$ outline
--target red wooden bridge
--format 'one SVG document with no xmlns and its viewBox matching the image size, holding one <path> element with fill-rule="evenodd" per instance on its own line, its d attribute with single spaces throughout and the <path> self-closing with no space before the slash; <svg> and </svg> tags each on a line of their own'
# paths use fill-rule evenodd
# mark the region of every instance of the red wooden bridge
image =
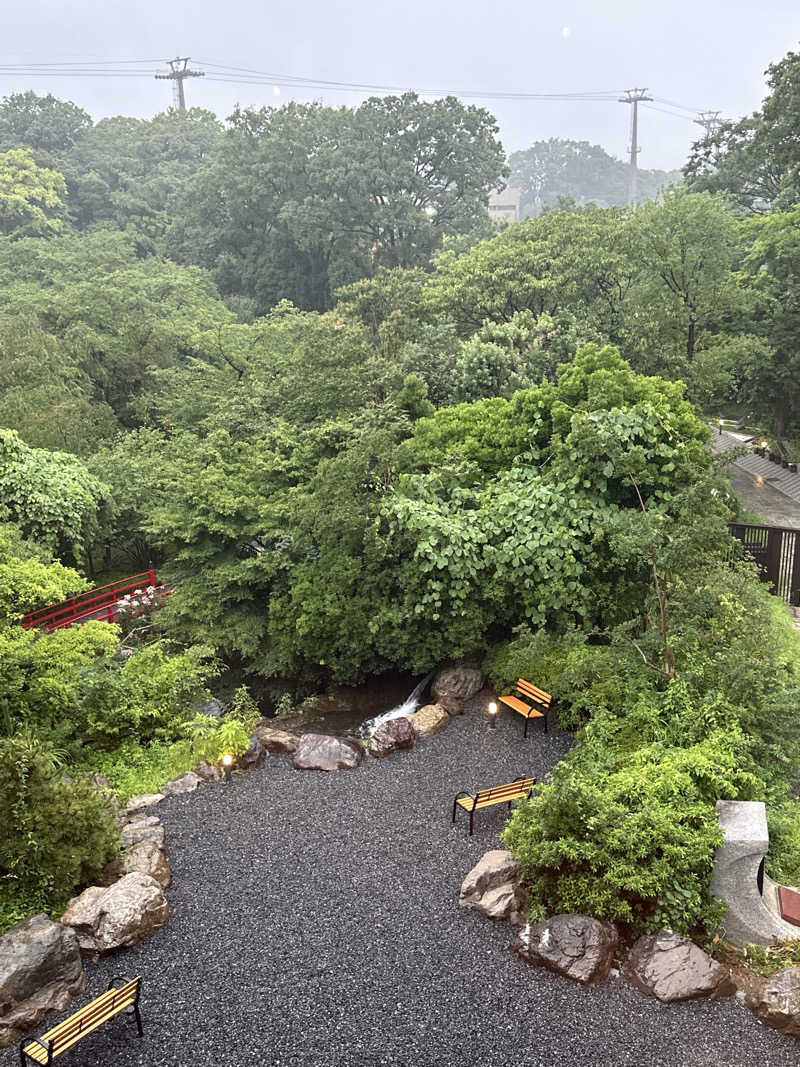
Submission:
<svg viewBox="0 0 800 1067">
<path fill-rule="evenodd" d="M 105 585 L 91 589 L 53 605 L 28 613 L 22 619 L 23 628 L 39 627 L 51 631 L 74 624 L 95 620 L 115 622 L 120 611 L 120 602 L 126 595 L 145 592 L 148 587 L 156 589 L 162 596 L 172 591 L 158 585 L 155 569 L 153 569 Z"/>
</svg>

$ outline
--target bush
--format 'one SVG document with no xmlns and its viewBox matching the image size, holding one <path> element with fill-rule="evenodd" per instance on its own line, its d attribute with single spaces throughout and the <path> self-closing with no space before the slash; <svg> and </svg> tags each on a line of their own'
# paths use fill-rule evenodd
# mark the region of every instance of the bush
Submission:
<svg viewBox="0 0 800 1067">
<path fill-rule="evenodd" d="M 514 812 L 504 833 L 504 841 L 521 861 L 531 894 L 533 919 L 561 912 L 583 913 L 623 924 L 633 933 L 653 932 L 664 926 L 683 932 L 713 933 L 723 916 L 721 906 L 710 897 L 709 887 L 715 849 L 722 841 L 714 804 L 719 797 L 735 797 L 750 784 L 738 769 L 744 740 L 736 729 L 717 731 L 701 742 L 688 748 L 669 747 L 656 741 L 615 762 L 606 751 L 579 750 L 555 768 L 551 782 Z"/>
<path fill-rule="evenodd" d="M 17 736 L 0 740 L 0 810 L 4 813 L 0 833 L 0 884 L 6 897 L 27 896 L 31 899 L 52 904 L 65 900 L 75 888 L 89 882 L 118 851 L 118 835 L 105 799 L 85 778 L 69 779 L 60 772 L 53 756 L 38 741 Z"/>
</svg>

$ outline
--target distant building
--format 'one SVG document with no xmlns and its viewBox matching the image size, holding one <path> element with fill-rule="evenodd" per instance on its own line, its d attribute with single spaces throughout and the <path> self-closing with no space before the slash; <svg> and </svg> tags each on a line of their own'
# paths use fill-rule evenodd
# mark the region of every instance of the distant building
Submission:
<svg viewBox="0 0 800 1067">
<path fill-rule="evenodd" d="M 498 223 L 518 222 L 520 217 L 521 189 L 514 187 L 508 187 L 503 190 L 490 192 L 488 202 L 488 212 L 491 219 Z"/>
</svg>

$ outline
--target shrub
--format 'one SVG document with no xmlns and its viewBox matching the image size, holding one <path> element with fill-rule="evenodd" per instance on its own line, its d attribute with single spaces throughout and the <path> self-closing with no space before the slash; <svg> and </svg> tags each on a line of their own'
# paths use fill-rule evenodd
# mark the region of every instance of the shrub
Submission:
<svg viewBox="0 0 800 1067">
<path fill-rule="evenodd" d="M 551 782 L 514 812 L 504 833 L 504 841 L 521 861 L 531 893 L 532 918 L 563 912 L 583 913 L 623 924 L 634 933 L 668 927 L 686 933 L 697 931 L 712 933 L 722 918 L 721 906 L 710 897 L 709 886 L 715 848 L 722 842 L 714 805 L 718 797 L 736 797 L 752 783 L 738 770 L 744 739 L 735 728 L 716 732 L 689 748 L 670 747 L 656 741 L 615 762 L 608 748 L 597 752 L 582 748 L 555 768 Z"/>
<path fill-rule="evenodd" d="M 0 740 L 0 810 L 4 813 L 0 833 L 0 884 L 6 894 L 15 897 L 24 896 L 51 904 L 66 899 L 76 887 L 89 882 L 118 851 L 118 836 L 105 799 L 85 778 L 69 779 L 60 772 L 53 756 L 36 740 L 17 736 Z"/>
</svg>

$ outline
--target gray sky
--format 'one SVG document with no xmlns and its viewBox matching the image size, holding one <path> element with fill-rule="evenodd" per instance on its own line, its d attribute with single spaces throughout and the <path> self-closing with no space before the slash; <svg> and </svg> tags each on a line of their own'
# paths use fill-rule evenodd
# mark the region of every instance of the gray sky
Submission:
<svg viewBox="0 0 800 1067">
<path fill-rule="evenodd" d="M 738 117 L 758 107 L 765 93 L 763 72 L 767 65 L 800 46 L 800 2 L 787 0 L 564 0 L 560 3 L 462 0 L 234 0 L 224 3 L 195 0 L 28 0 L 27 4 L 6 4 L 1 64 L 145 59 L 144 71 L 177 54 L 192 57 L 192 65 L 202 69 L 203 62 L 275 73 L 265 85 L 242 85 L 197 78 L 186 83 L 188 104 L 210 108 L 224 118 L 236 104 L 259 106 L 295 99 L 354 105 L 370 94 L 291 88 L 276 75 L 310 76 L 317 79 L 431 89 L 558 92 L 604 91 L 646 86 L 656 96 L 692 109 L 719 109 L 725 117 Z M 469 100 L 494 112 L 508 153 L 539 139 L 556 136 L 598 142 L 615 155 L 624 156 L 628 143 L 629 109 L 616 102 Z M 24 77 L 0 72 L 0 95 L 29 88 L 76 101 L 96 118 L 117 113 L 148 117 L 171 104 L 170 84 L 150 77 Z M 650 109 L 640 112 L 641 167 L 679 167 L 699 129 L 690 119 Z"/>
</svg>

